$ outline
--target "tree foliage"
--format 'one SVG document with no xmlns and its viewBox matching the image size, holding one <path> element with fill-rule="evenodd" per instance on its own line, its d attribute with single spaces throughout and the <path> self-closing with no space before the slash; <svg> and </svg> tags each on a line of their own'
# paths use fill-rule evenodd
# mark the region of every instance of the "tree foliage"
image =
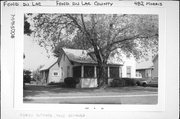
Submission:
<svg viewBox="0 0 180 119">
<path fill-rule="evenodd" d="M 24 15 L 24 34 L 30 35 L 32 32 L 32 30 L 30 28 L 30 23 L 27 21 L 28 17 L 27 15 Z"/>
<path fill-rule="evenodd" d="M 37 81 L 41 81 L 42 77 L 41 72 L 40 74 L 40 69 L 44 66 L 40 65 L 36 70 L 32 72 L 33 76 L 33 79 Z"/>
<path fill-rule="evenodd" d="M 132 55 L 137 59 L 141 57 L 146 56 L 150 49 L 153 53 L 157 53 L 158 49 L 158 15 L 140 15 L 132 14 L 134 15 L 128 14 L 34 14 L 33 17 L 34 36 L 38 39 L 39 45 L 46 48 L 50 48 L 56 54 L 58 53 L 59 47 L 64 47 L 86 49 L 93 49 L 96 59 L 100 68 L 100 77 L 98 77 L 98 86 L 104 85 L 104 80 L 108 77 L 104 77 L 106 72 L 104 67 L 106 66 L 109 57 L 115 53 L 119 53 L 117 49 L 119 49 L 123 52 L 128 55 Z"/>
<path fill-rule="evenodd" d="M 23 72 L 23 77 L 24 83 L 30 83 L 31 79 L 31 71 L 27 70 L 24 69 Z"/>
</svg>

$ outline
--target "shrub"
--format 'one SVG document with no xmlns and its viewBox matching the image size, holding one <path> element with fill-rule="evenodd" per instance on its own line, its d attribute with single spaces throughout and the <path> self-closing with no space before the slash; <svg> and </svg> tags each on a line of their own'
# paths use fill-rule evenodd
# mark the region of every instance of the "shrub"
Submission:
<svg viewBox="0 0 180 119">
<path fill-rule="evenodd" d="M 51 82 L 47 85 L 60 87 L 65 87 L 65 83 L 63 82 L 57 82 L 59 83 L 53 82 Z"/>
<path fill-rule="evenodd" d="M 68 77 L 64 79 L 64 82 L 67 87 L 74 88 L 76 87 L 76 83 L 77 85 L 80 81 L 79 78 Z"/>
<path fill-rule="evenodd" d="M 23 72 L 23 79 L 24 83 L 30 83 L 31 79 L 31 71 L 27 70 L 24 69 Z"/>
<path fill-rule="evenodd" d="M 135 86 L 136 84 L 136 80 L 131 78 L 117 78 L 113 79 L 113 81 L 111 83 L 111 87 L 117 87 L 130 86 Z"/>
<path fill-rule="evenodd" d="M 128 86 L 135 86 L 136 84 L 136 80 L 132 78 L 123 78 L 125 81 L 125 85 Z"/>
<path fill-rule="evenodd" d="M 121 78 L 115 78 L 117 79 L 113 79 L 113 81 L 111 83 L 111 87 L 120 87 L 125 86 L 125 81 Z"/>
</svg>

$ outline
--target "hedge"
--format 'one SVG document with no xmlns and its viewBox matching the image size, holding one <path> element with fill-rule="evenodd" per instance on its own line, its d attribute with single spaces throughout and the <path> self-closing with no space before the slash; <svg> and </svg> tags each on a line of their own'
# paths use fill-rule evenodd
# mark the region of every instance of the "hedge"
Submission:
<svg viewBox="0 0 180 119">
<path fill-rule="evenodd" d="M 136 84 L 136 80 L 132 78 L 117 78 L 113 79 L 113 80 L 110 85 L 112 87 L 117 87 L 130 86 L 135 86 Z"/>
<path fill-rule="evenodd" d="M 66 86 L 71 88 L 75 88 L 76 86 L 80 81 L 80 79 L 78 78 L 68 77 L 64 79 L 64 82 Z"/>
</svg>

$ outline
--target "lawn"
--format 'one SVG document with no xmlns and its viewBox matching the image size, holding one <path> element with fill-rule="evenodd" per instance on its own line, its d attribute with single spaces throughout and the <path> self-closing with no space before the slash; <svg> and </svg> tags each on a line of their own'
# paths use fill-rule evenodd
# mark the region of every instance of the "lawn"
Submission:
<svg viewBox="0 0 180 119">
<path fill-rule="evenodd" d="M 138 94 L 146 92 L 157 92 L 158 90 L 158 88 L 152 87 L 143 87 L 139 86 L 123 87 L 118 87 L 114 88 L 110 87 L 104 89 L 92 88 L 63 88 L 56 86 L 26 86 L 26 87 L 23 93 L 24 95 L 22 96 L 39 96 L 37 95 L 50 96 L 47 94 L 53 95 L 62 94 L 60 95 L 70 96 L 74 96 L 81 95 L 79 96 L 86 95 L 104 95 L 111 94 L 111 95 L 115 94 L 128 93 Z M 44 94 L 46 95 L 43 95 Z"/>
<path fill-rule="evenodd" d="M 27 103 L 50 103 L 77 104 L 157 104 L 157 94 L 158 88 L 150 87 L 141 87 L 137 86 L 131 87 L 121 87 L 113 88 L 109 87 L 105 89 L 101 89 L 93 88 L 89 89 L 67 88 L 63 88 L 55 86 L 26 86 L 24 92 L 23 90 L 24 102 Z"/>
</svg>

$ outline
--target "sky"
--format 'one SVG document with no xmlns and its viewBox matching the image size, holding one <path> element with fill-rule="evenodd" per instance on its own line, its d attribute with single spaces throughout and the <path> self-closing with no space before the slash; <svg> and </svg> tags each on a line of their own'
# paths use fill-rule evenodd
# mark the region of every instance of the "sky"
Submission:
<svg viewBox="0 0 180 119">
<path fill-rule="evenodd" d="M 24 35 L 24 51 L 25 57 L 23 65 L 24 63 L 24 69 L 32 70 L 36 70 L 39 66 L 45 64 L 48 60 L 48 55 L 43 47 L 40 47 L 36 41 L 35 42 L 32 36 L 30 36 Z"/>
</svg>

